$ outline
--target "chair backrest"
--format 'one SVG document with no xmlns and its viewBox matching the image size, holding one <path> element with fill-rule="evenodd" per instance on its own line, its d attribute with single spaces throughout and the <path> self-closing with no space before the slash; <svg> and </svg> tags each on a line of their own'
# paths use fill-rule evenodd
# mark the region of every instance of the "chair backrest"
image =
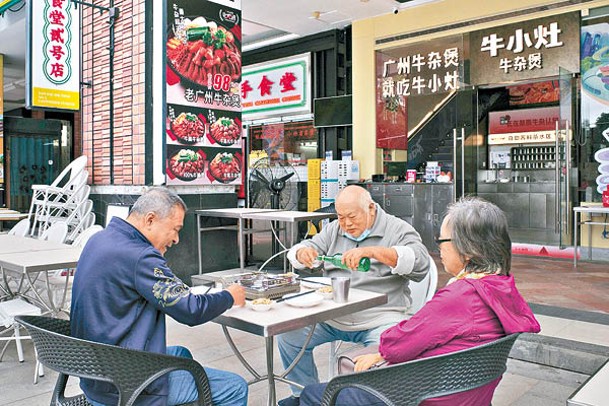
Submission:
<svg viewBox="0 0 609 406">
<path fill-rule="evenodd" d="M 429 255 L 429 260 L 430 262 L 429 271 L 423 280 L 419 282 L 409 282 L 409 288 L 411 292 L 412 304 L 408 312 L 408 313 L 412 315 L 422 308 L 424 304 L 432 298 L 436 292 L 438 280 L 438 272 L 437 267 L 433 258 Z"/>
<path fill-rule="evenodd" d="M 59 221 L 54 223 L 44 231 L 40 238 L 42 240 L 46 240 L 54 242 L 63 243 L 65 242 L 68 232 L 68 224 L 63 221 Z"/>
<path fill-rule="evenodd" d="M 56 187 L 63 182 L 67 182 L 74 179 L 79 176 L 86 166 L 87 162 L 87 155 L 82 155 L 71 162 L 57 177 L 51 184 L 51 186 Z"/>
<path fill-rule="evenodd" d="M 75 246 L 79 248 L 83 248 L 91 236 L 100 231 L 104 228 L 100 225 L 92 225 L 81 232 L 72 243 L 72 246 Z"/>
<path fill-rule="evenodd" d="M 113 383 L 118 391 L 118 405 L 132 405 L 140 393 L 153 381 L 174 370 L 185 370 L 193 374 L 199 395 L 198 405 L 212 405 L 211 393 L 203 366 L 191 359 L 129 349 L 70 337 L 70 322 L 66 320 L 36 316 L 18 316 L 14 319 L 27 329 L 35 344 L 39 361 L 45 366 L 60 373 L 55 391 L 53 401 L 57 402 L 58 398 L 62 398 L 68 376 L 84 378 Z"/>
<path fill-rule="evenodd" d="M 412 361 L 381 368 L 369 370 L 362 373 L 335 376 L 328 384 L 325 390 L 321 406 L 334 405 L 340 391 L 348 387 L 356 387 L 374 395 L 390 406 L 417 406 L 424 400 L 444 396 L 477 388 L 489 383 L 498 378 L 505 372 L 507 359 L 511 349 L 519 334 L 513 334 L 490 343 L 460 351 Z"/>
<path fill-rule="evenodd" d="M 28 235 L 29 228 L 30 226 L 30 222 L 29 218 L 25 218 L 25 219 L 20 220 L 17 224 L 10 229 L 8 233 L 10 235 L 14 235 L 24 237 Z"/>
</svg>

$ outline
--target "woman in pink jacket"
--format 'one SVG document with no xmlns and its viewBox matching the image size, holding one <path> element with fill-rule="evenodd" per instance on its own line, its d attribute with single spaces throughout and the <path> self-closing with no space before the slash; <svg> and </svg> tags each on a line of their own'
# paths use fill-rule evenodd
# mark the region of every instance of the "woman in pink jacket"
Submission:
<svg viewBox="0 0 609 406">
<path fill-rule="evenodd" d="M 505 215 L 497 206 L 478 198 L 465 198 L 450 206 L 441 227 L 440 235 L 437 241 L 445 271 L 453 276 L 445 287 L 437 292 L 433 299 L 412 317 L 382 332 L 378 353 L 356 356 L 355 372 L 363 371 L 382 363 L 393 364 L 448 353 L 481 345 L 513 333 L 522 332 L 538 333 L 540 327 L 529 307 L 516 288 L 513 277 L 509 273 L 511 262 L 511 244 Z M 487 406 L 491 404 L 493 393 L 501 378 L 484 386 L 464 392 L 424 401 L 423 406 Z M 384 405 L 376 397 L 358 389 L 345 389 L 339 395 L 337 405 Z M 308 385 L 301 394 L 300 405 L 319 405 L 326 384 Z"/>
</svg>

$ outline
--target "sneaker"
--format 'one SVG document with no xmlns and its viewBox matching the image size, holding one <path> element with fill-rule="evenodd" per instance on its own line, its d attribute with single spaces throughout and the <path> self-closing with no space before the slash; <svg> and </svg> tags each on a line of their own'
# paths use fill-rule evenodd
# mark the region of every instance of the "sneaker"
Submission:
<svg viewBox="0 0 609 406">
<path fill-rule="evenodd" d="M 283 399 L 278 402 L 278 406 L 299 406 L 299 397 L 290 396 L 290 397 Z"/>
</svg>

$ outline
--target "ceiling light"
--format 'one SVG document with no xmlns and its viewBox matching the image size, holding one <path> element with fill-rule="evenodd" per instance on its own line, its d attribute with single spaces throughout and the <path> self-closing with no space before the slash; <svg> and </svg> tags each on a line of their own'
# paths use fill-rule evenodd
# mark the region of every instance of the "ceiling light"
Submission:
<svg viewBox="0 0 609 406">
<path fill-rule="evenodd" d="M 242 52 L 246 52 L 252 50 L 279 43 L 285 42 L 301 37 L 297 34 L 292 33 L 269 38 L 254 42 L 242 45 Z"/>
<path fill-rule="evenodd" d="M 319 11 L 313 11 L 311 17 L 315 19 L 319 19 L 321 14 L 321 12 Z"/>
</svg>

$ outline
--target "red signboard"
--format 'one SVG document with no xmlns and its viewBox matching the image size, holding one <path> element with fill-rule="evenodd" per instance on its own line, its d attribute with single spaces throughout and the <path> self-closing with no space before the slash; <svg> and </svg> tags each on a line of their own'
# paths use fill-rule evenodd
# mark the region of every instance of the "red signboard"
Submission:
<svg viewBox="0 0 609 406">
<path fill-rule="evenodd" d="M 489 113 L 489 134 L 499 134 L 520 133 L 538 131 L 555 131 L 556 123 L 559 119 L 559 106 L 548 107 L 532 109 L 513 110 Z"/>
</svg>

